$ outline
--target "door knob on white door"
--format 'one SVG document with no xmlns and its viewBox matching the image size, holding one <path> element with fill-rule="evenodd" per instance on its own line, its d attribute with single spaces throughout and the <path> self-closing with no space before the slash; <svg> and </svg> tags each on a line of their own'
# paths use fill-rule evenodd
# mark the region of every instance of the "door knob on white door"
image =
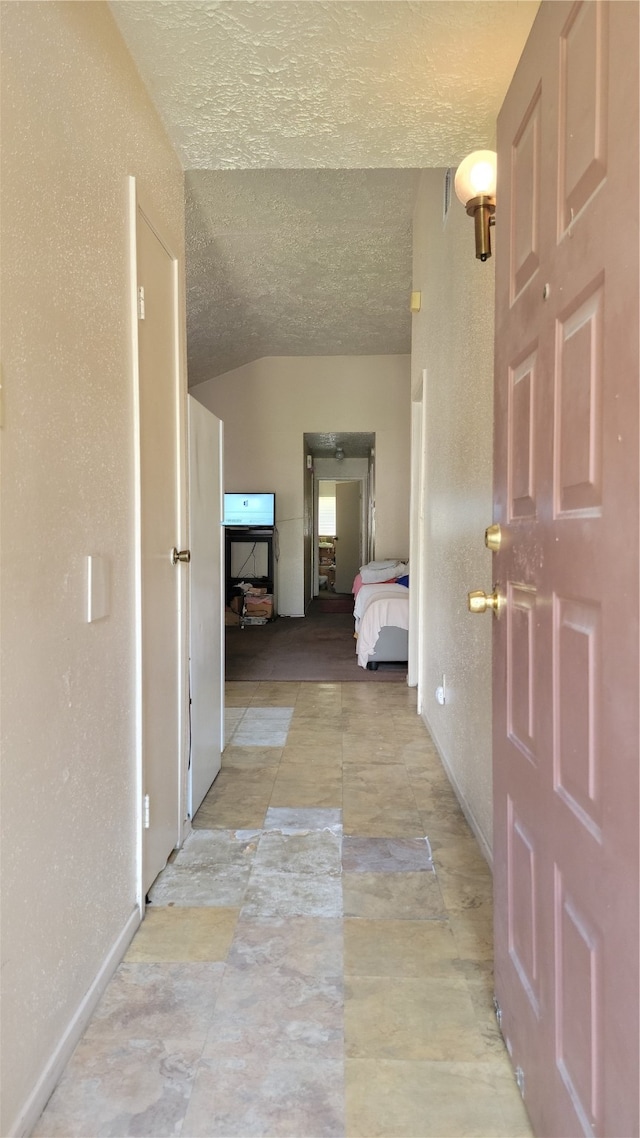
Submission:
<svg viewBox="0 0 640 1138">
<path fill-rule="evenodd" d="M 189 563 L 191 556 L 190 549 L 178 551 L 176 547 L 174 547 L 171 552 L 171 561 L 174 566 L 179 562 Z"/>
</svg>

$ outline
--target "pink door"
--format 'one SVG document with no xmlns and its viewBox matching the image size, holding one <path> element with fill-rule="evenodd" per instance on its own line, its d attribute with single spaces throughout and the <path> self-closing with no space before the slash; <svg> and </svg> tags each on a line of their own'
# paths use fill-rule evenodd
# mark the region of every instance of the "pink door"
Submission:
<svg viewBox="0 0 640 1138">
<path fill-rule="evenodd" d="M 627 1138 L 638 1134 L 638 940 L 638 513 L 638 3 L 634 2 L 543 2 L 498 121 L 495 512 L 503 534 L 493 574 L 505 603 L 494 624 L 496 991 L 504 1033 L 536 1133 L 547 1138 L 592 1135 Z"/>
</svg>

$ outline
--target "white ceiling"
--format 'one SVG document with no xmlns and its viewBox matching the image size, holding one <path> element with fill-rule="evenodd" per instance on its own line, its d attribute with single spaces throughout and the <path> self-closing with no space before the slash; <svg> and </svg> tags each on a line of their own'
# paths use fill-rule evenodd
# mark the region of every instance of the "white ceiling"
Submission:
<svg viewBox="0 0 640 1138">
<path fill-rule="evenodd" d="M 111 9 L 187 173 L 187 249 L 189 372 L 191 385 L 263 355 L 397 353 L 410 349 L 411 217 L 418 169 L 455 166 L 468 151 L 493 143 L 496 116 L 536 12 L 539 0 L 174 0 L 111 0 Z"/>
</svg>

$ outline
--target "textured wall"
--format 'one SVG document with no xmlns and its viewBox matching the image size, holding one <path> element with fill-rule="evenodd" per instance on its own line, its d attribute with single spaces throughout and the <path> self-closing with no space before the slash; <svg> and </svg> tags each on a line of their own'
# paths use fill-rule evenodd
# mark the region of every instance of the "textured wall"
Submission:
<svg viewBox="0 0 640 1138">
<path fill-rule="evenodd" d="M 483 264 L 474 257 L 473 223 L 454 196 L 445 226 L 442 222 L 444 170 L 422 173 L 414 222 L 414 289 L 422 291 L 422 309 L 413 319 L 412 390 L 416 391 L 426 368 L 426 487 L 425 533 L 426 569 L 422 579 L 427 618 L 420 632 L 425 677 L 423 713 L 456 786 L 487 851 L 491 848 L 492 820 L 491 741 L 491 615 L 471 616 L 466 607 L 467 592 L 474 588 L 491 589 L 491 554 L 484 548 L 484 530 L 492 519 L 493 328 L 494 277 L 492 260 Z M 444 708 L 437 704 L 433 693 L 445 673 L 448 699 Z"/>
<path fill-rule="evenodd" d="M 376 556 L 383 557 L 408 549 L 409 505 L 410 395 L 410 365 L 408 356 L 371 356 L 363 357 L 292 357 L 263 359 L 196 386 L 190 393 L 224 421 L 225 486 L 229 490 L 275 490 L 281 555 L 278 566 L 278 608 L 282 615 L 301 616 L 304 610 L 304 553 L 303 544 L 304 432 L 373 431 L 376 436 Z"/>
<path fill-rule="evenodd" d="M 135 906 L 135 818 L 132 537 L 133 533 L 133 431 L 129 317 L 127 175 L 136 174 L 180 253 L 183 248 L 183 176 L 105 3 L 18 3 L 3 4 L 2 279 L 2 361 L 4 392 L 2 455 L 2 937 L 3 1135 L 8 1135 L 73 1016 Z M 102 554 L 110 568 L 109 616 L 97 623 L 85 624 L 85 555 Z"/>
</svg>

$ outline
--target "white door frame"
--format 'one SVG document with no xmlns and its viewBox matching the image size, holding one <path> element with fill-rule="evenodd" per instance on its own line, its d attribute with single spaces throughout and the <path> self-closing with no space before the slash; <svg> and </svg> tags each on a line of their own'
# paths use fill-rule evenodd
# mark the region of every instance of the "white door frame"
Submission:
<svg viewBox="0 0 640 1138">
<path fill-rule="evenodd" d="M 426 644 L 423 633 L 426 623 L 426 559 L 425 538 L 426 464 L 425 452 L 426 432 L 426 369 L 423 369 L 418 387 L 412 395 L 411 414 L 412 441 L 411 446 L 410 556 L 410 610 L 408 686 L 417 688 L 417 713 L 421 716 L 425 701 L 425 689 Z"/>
<path fill-rule="evenodd" d="M 368 539 L 368 476 L 360 475 L 340 477 L 329 474 L 314 475 L 313 484 L 313 529 L 312 552 L 313 564 L 312 577 L 313 597 L 319 596 L 319 539 L 318 528 L 319 506 L 319 483 L 328 481 L 336 483 L 347 482 L 359 482 L 361 487 L 360 529 L 359 536 L 360 558 L 364 560 Z"/>
<path fill-rule="evenodd" d="M 189 600 L 189 676 L 190 738 L 187 787 L 187 803 L 188 817 L 191 821 L 201 801 L 200 793 L 195 811 L 193 798 L 194 752 L 200 753 L 202 730 L 198 730 L 201 720 L 199 705 L 203 703 L 200 685 L 194 684 L 194 671 L 204 666 L 203 642 L 207 641 L 213 651 L 218 636 L 219 695 L 220 717 L 218 745 L 218 763 L 215 778 L 220 769 L 220 759 L 225 743 L 225 638 L 224 631 L 225 591 L 225 532 L 222 524 L 224 475 L 223 466 L 224 440 L 224 425 L 212 412 L 192 396 L 187 395 L 189 458 L 189 472 L 188 487 L 191 561 L 190 566 L 191 586 Z M 205 495 L 204 487 L 197 495 L 194 490 L 194 458 L 200 452 L 201 462 L 204 432 L 203 425 L 207 419 L 217 425 L 217 454 L 206 451 L 207 456 L 217 458 L 217 478 L 219 493 L 215 515 L 208 519 L 212 534 L 216 533 L 219 545 L 217 570 L 219 583 L 215 617 L 204 620 L 210 614 L 202 609 L 202 580 L 205 569 L 210 570 L 210 546 L 202 544 L 203 513 L 200 497 Z M 205 625 L 203 633 L 199 630 L 199 623 Z M 205 586 L 213 584 L 209 578 Z"/>
<path fill-rule="evenodd" d="M 188 519 L 186 489 L 187 452 L 186 433 L 186 349 L 183 314 L 185 307 L 182 266 L 163 233 L 163 226 L 154 218 L 154 211 L 140 190 L 135 176 L 128 176 L 129 280 L 132 359 L 134 513 L 133 552 L 135 652 L 135 718 L 135 795 L 134 818 L 136 837 L 136 869 L 135 896 L 140 915 L 144 915 L 145 899 L 143 880 L 143 834 L 144 828 L 143 783 L 142 582 L 141 449 L 140 391 L 139 387 L 138 282 L 136 244 L 138 208 L 172 259 L 175 284 L 174 295 L 176 400 L 174 409 L 176 429 L 178 528 L 176 540 L 181 548 L 188 548 Z M 187 815 L 188 745 L 188 630 L 189 576 L 186 571 L 178 576 L 180 636 L 180 689 L 177 694 L 180 749 L 175 770 L 176 820 L 176 847 L 180 845 L 190 828 Z"/>
</svg>

